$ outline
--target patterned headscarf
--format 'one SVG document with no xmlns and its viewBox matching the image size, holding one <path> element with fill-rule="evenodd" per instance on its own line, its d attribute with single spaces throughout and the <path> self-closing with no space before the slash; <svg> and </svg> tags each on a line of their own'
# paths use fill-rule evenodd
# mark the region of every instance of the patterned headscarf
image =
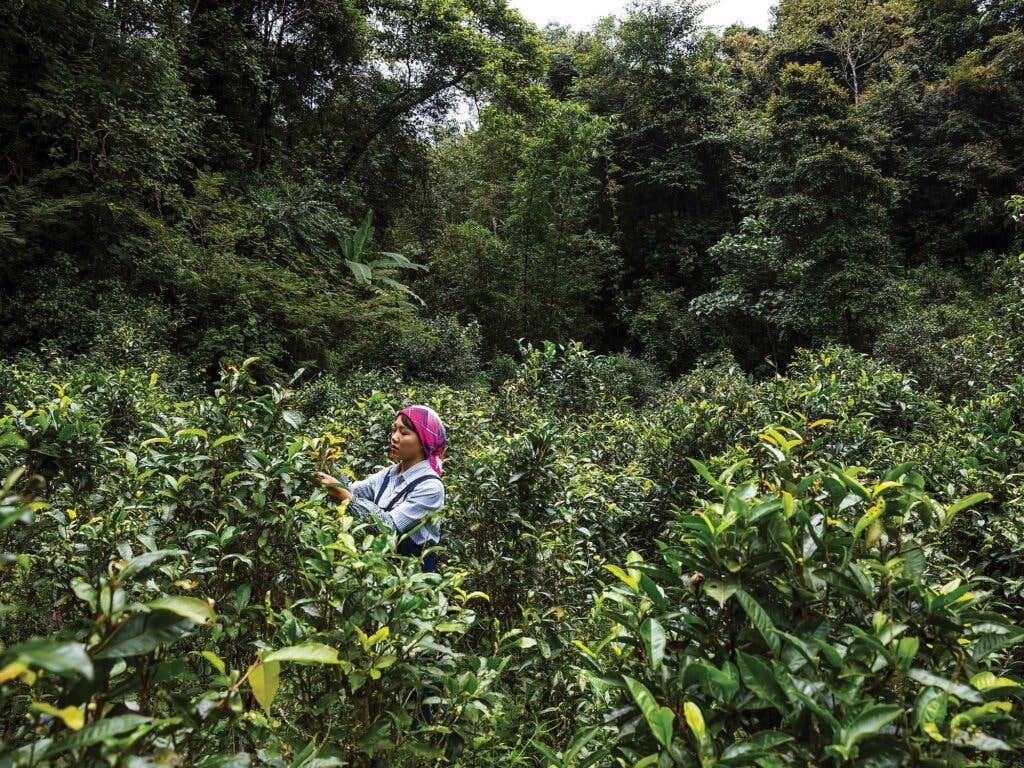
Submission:
<svg viewBox="0 0 1024 768">
<path fill-rule="evenodd" d="M 442 472 L 444 453 L 447 444 L 445 428 L 438 414 L 431 408 L 421 405 L 415 405 L 402 409 L 399 413 L 408 417 L 413 423 L 421 444 L 432 469 L 440 476 Z"/>
</svg>

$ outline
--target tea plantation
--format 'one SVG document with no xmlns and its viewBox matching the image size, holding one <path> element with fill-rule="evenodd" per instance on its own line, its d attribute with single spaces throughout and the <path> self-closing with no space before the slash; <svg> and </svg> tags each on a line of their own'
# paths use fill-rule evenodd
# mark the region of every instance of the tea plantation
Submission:
<svg viewBox="0 0 1024 768">
<path fill-rule="evenodd" d="M 557 766 L 1010 766 L 1024 745 L 1024 613 L 1024 378 L 959 401 L 939 402 L 898 371 L 838 346 L 800 354 L 786 374 L 756 381 L 729 364 L 701 366 L 668 385 L 649 381 L 614 358 L 549 344 L 529 348 L 504 380 L 465 388 L 407 383 L 381 372 L 260 384 L 258 359 L 227 369 L 215 388 L 165 379 L 144 369 L 100 370 L 84 362 L 23 360 L 0 370 L 0 470 L 0 766 Z M 321 469 L 362 477 L 386 462 L 384 451 L 396 409 L 408 402 L 430 403 L 447 421 L 449 439 L 440 574 L 421 573 L 417 561 L 394 554 L 395 540 L 327 498 L 313 475 Z"/>
</svg>

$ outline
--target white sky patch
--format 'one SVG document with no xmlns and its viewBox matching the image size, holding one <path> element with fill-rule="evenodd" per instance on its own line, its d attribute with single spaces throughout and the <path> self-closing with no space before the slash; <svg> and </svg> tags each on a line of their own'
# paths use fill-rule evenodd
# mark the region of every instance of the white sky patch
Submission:
<svg viewBox="0 0 1024 768">
<path fill-rule="evenodd" d="M 528 19 L 542 27 L 547 23 L 553 21 L 566 24 L 578 29 L 585 29 L 603 16 L 621 14 L 628 4 L 627 0 L 510 0 L 510 5 L 517 8 Z M 770 8 L 778 0 L 711 0 L 711 5 L 704 14 L 704 21 L 709 25 L 723 27 L 735 22 L 767 28 Z"/>
<path fill-rule="evenodd" d="M 519 10 L 525 18 L 542 27 L 551 21 L 571 26 L 577 29 L 587 29 L 600 18 L 611 15 L 621 16 L 629 5 L 629 0 L 509 0 L 509 4 Z M 705 0 L 709 6 L 703 16 L 704 24 L 720 28 L 736 23 L 768 29 L 771 8 L 777 4 L 778 0 Z M 452 116 L 455 123 L 465 128 L 474 127 L 477 119 L 476 105 L 463 98 Z"/>
</svg>

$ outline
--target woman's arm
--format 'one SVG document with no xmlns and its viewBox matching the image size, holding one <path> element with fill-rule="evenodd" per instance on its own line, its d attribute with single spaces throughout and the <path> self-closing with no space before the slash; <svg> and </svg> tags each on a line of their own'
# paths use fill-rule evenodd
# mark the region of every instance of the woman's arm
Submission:
<svg viewBox="0 0 1024 768">
<path fill-rule="evenodd" d="M 390 510 L 384 510 L 371 500 L 357 497 L 352 499 L 348 506 L 349 513 L 356 517 L 375 520 L 382 529 L 388 528 L 400 534 L 417 527 L 426 516 L 441 509 L 444 505 L 445 493 L 441 480 L 429 480 L 418 485 L 404 498 Z"/>
<path fill-rule="evenodd" d="M 352 497 L 366 499 L 372 501 L 380 487 L 380 485 L 391 470 L 391 465 L 372 474 L 363 480 L 355 481 L 349 484 L 348 489 L 351 493 Z"/>
<path fill-rule="evenodd" d="M 391 468 L 387 467 L 360 481 L 349 482 L 344 475 L 339 479 L 321 472 L 315 473 L 329 495 L 339 500 L 349 500 L 355 497 L 372 500 L 381 483 Z"/>
</svg>

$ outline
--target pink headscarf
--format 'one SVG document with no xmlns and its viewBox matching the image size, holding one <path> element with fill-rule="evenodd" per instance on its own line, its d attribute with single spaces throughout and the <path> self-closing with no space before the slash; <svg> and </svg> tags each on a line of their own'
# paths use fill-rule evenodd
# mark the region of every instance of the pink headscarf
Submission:
<svg viewBox="0 0 1024 768">
<path fill-rule="evenodd" d="M 399 413 L 406 416 L 412 421 L 424 451 L 432 469 L 440 476 L 442 472 L 444 453 L 447 444 L 445 428 L 438 415 L 434 410 L 426 406 L 414 405 L 403 409 Z"/>
</svg>

